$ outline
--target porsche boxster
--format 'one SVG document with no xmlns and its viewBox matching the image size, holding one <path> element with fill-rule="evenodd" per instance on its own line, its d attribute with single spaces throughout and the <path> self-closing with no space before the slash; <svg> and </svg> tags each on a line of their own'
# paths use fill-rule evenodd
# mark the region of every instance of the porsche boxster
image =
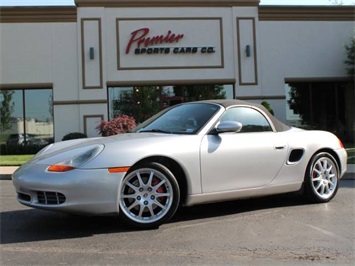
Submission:
<svg viewBox="0 0 355 266">
<path fill-rule="evenodd" d="M 18 202 L 28 206 L 48 210 L 92 215 L 115 214 L 131 225 L 142 228 L 151 228 L 156 227 L 169 220 L 174 214 L 179 206 L 185 206 L 300 191 L 308 201 L 320 203 L 329 201 L 336 195 L 340 180 L 346 171 L 347 154 L 340 140 L 331 133 L 323 131 L 309 131 L 287 126 L 270 114 L 262 105 L 236 100 L 210 100 L 196 102 L 184 103 L 167 108 L 141 124 L 132 132 L 114 136 L 72 140 L 51 144 L 43 149 L 30 161 L 18 169 L 13 175 L 12 180 L 16 190 Z"/>
</svg>

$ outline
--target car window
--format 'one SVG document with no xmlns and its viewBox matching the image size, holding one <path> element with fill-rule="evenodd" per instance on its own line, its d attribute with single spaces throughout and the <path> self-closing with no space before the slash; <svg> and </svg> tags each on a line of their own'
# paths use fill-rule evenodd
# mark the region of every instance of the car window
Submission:
<svg viewBox="0 0 355 266">
<path fill-rule="evenodd" d="M 183 104 L 172 108 L 168 110 L 158 117 L 141 127 L 134 132 L 158 132 L 167 133 L 190 134 L 194 134 L 198 132 L 214 115 L 220 108 L 219 106 L 213 104 L 203 103 L 195 103 L 191 104 Z"/>
<path fill-rule="evenodd" d="M 252 108 L 246 107 L 234 107 L 236 108 L 231 108 L 227 110 L 226 111 L 222 116 L 220 120 L 221 122 L 224 121 L 231 121 L 240 122 L 242 125 L 242 130 L 239 132 L 255 132 L 272 131 L 272 129 L 269 123 L 263 115 L 258 111 Z"/>
</svg>

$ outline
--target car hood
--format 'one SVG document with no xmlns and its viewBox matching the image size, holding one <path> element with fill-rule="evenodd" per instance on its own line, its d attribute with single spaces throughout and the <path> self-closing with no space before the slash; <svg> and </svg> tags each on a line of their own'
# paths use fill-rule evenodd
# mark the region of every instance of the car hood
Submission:
<svg viewBox="0 0 355 266">
<path fill-rule="evenodd" d="M 151 133 L 128 133 L 109 137 L 105 137 L 71 140 L 60 142 L 50 145 L 34 157 L 34 159 L 29 163 L 44 164 L 48 165 L 57 164 L 67 160 L 87 150 L 96 146 L 103 146 L 102 152 L 94 158 L 81 166 L 79 168 L 104 168 L 122 166 L 130 166 L 141 159 L 150 156 L 167 156 L 174 158 L 182 154 L 198 153 L 201 136 L 194 135 Z"/>
</svg>

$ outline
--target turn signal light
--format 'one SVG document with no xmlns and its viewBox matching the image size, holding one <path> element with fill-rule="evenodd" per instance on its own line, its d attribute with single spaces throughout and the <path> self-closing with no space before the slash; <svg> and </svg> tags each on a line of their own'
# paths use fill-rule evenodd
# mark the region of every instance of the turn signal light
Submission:
<svg viewBox="0 0 355 266">
<path fill-rule="evenodd" d="M 47 170 L 51 172 L 64 172 L 69 171 L 75 169 L 75 167 L 66 165 L 51 165 Z"/>
<path fill-rule="evenodd" d="M 344 148 L 344 146 L 341 140 L 339 139 L 338 139 L 340 147 L 343 148 Z"/>
<path fill-rule="evenodd" d="M 121 173 L 128 172 L 128 171 L 130 167 L 114 167 L 112 168 L 108 168 L 108 171 L 111 173 Z"/>
</svg>

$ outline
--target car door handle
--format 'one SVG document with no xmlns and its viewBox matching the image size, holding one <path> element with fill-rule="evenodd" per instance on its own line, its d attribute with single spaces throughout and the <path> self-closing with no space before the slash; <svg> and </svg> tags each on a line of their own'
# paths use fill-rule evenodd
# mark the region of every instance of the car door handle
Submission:
<svg viewBox="0 0 355 266">
<path fill-rule="evenodd" d="M 286 145 L 279 145 L 281 146 L 276 146 L 274 147 L 276 151 L 277 150 L 281 150 L 285 149 Z"/>
</svg>

